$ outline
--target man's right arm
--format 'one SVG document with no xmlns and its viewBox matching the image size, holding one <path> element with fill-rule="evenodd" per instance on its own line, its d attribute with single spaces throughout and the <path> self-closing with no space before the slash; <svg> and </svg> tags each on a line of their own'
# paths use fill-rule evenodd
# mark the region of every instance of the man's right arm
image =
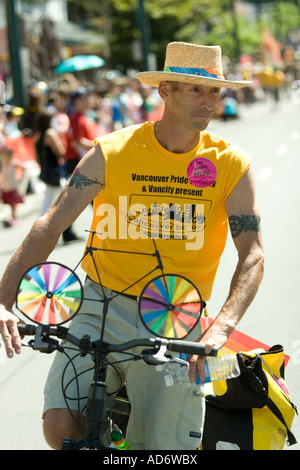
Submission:
<svg viewBox="0 0 300 470">
<path fill-rule="evenodd" d="M 6 269 L 0 284 L 0 332 L 2 336 L 8 357 L 12 357 L 14 351 L 18 354 L 21 350 L 21 343 L 17 327 L 19 320 L 12 312 L 12 308 L 15 301 L 17 284 L 22 275 L 32 266 L 46 260 L 55 247 L 62 232 L 69 227 L 85 208 L 94 198 L 104 186 L 104 162 L 99 145 L 90 150 L 80 162 L 58 197 L 45 215 L 36 220 L 29 233 L 12 257 Z"/>
</svg>

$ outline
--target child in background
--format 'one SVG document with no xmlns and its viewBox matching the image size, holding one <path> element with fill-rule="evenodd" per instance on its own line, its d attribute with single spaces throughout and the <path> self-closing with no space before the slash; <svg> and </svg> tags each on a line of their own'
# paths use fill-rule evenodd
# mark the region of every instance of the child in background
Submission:
<svg viewBox="0 0 300 470">
<path fill-rule="evenodd" d="M 17 217 L 16 214 L 17 205 L 23 202 L 23 198 L 19 193 L 17 188 L 18 186 L 18 182 L 16 176 L 16 168 L 22 166 L 22 164 L 18 162 L 13 158 L 13 154 L 12 150 L 4 147 L 1 151 L 1 165 L 0 180 L 1 194 L 3 203 L 9 205 L 11 208 L 11 219 L 4 224 L 7 226 L 14 226 L 19 225 L 20 221 Z"/>
<path fill-rule="evenodd" d="M 6 112 L 6 121 L 4 131 L 6 136 L 10 138 L 15 138 L 22 137 L 22 133 L 19 127 L 20 121 L 21 118 L 24 113 L 24 109 L 19 107 L 9 107 Z"/>
</svg>

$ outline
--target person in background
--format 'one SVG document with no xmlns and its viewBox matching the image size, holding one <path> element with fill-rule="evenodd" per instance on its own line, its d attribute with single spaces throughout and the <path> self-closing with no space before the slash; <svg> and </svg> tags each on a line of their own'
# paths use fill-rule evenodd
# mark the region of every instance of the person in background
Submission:
<svg viewBox="0 0 300 470">
<path fill-rule="evenodd" d="M 44 199 L 41 209 L 41 215 L 43 215 L 48 209 L 61 190 L 61 179 L 60 160 L 65 156 L 65 148 L 58 132 L 52 128 L 51 123 L 53 118 L 53 114 L 51 110 L 45 109 L 36 116 L 35 131 L 35 136 L 34 134 L 37 160 L 40 165 L 41 169 L 40 179 L 46 184 Z"/>
<path fill-rule="evenodd" d="M 57 131 L 61 138 L 65 148 L 67 148 L 68 137 L 67 137 L 70 124 L 70 119 L 66 111 L 67 102 L 68 98 L 67 94 L 61 91 L 55 91 L 49 96 L 49 100 L 48 104 L 50 109 L 53 110 L 53 116 L 51 126 Z"/>
<path fill-rule="evenodd" d="M 7 110 L 6 115 L 6 122 L 4 130 L 6 137 L 11 138 L 15 138 L 22 137 L 22 133 L 19 126 L 21 118 L 24 113 L 24 109 L 19 107 L 12 107 Z"/>
<path fill-rule="evenodd" d="M 5 133 L 6 117 L 5 113 L 4 108 L 1 104 L 0 107 L 0 149 L 4 147 L 5 147 Z"/>
<path fill-rule="evenodd" d="M 22 124 L 21 129 L 24 135 L 30 136 L 33 135 L 35 118 L 38 112 L 44 107 L 46 98 L 46 94 L 42 92 L 39 88 L 35 86 L 31 86 L 28 91 L 28 104 L 25 110 L 22 120 Z"/>
<path fill-rule="evenodd" d="M 67 177 L 71 175 L 79 162 L 88 150 L 92 148 L 94 144 L 94 138 L 96 137 L 93 132 L 94 125 L 91 125 L 90 120 L 87 115 L 89 107 L 88 97 L 89 93 L 87 89 L 83 87 L 80 87 L 72 93 L 71 98 L 74 109 L 70 117 L 70 125 L 67 136 L 67 147 L 65 157 L 65 169 Z M 75 234 L 71 225 L 63 233 L 63 241 L 66 243 L 82 239 Z"/>
<path fill-rule="evenodd" d="M 11 209 L 11 218 L 9 221 L 5 222 L 5 226 L 10 227 L 19 225 L 20 221 L 17 217 L 16 211 L 18 204 L 23 203 L 23 199 L 18 190 L 18 181 L 16 175 L 16 168 L 23 167 L 22 163 L 13 158 L 13 153 L 11 149 L 4 147 L 1 151 L 2 156 L 2 160 L 0 178 L 0 183 L 2 198 L 3 203 L 9 205 Z"/>
</svg>

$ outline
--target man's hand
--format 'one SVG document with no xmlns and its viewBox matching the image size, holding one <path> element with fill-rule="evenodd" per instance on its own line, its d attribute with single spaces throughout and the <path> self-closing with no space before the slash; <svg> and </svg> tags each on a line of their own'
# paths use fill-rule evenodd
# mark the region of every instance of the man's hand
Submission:
<svg viewBox="0 0 300 470">
<path fill-rule="evenodd" d="M 191 382 L 195 382 L 197 377 L 197 373 L 198 373 L 200 381 L 204 383 L 205 377 L 205 373 L 204 368 L 206 357 L 207 356 L 202 356 L 193 355 L 189 356 L 189 378 Z M 209 354 L 214 344 L 212 344 L 206 343 L 205 348 L 205 354 Z"/>
<path fill-rule="evenodd" d="M 18 329 L 17 325 L 20 321 L 18 317 L 11 311 L 7 309 L 2 305 L 0 305 L 0 333 L 2 337 L 6 351 L 7 357 L 11 359 L 15 353 L 20 355 L 22 346 L 21 344 L 21 340 Z"/>
<path fill-rule="evenodd" d="M 225 328 L 225 322 L 219 322 L 219 319 L 216 319 L 206 331 L 201 336 L 198 340 L 198 342 L 205 345 L 205 354 L 209 354 L 214 346 L 219 350 L 225 345 L 232 330 L 229 328 Z M 189 377 L 191 382 L 195 382 L 197 377 L 197 373 L 198 373 L 200 381 L 204 383 L 205 377 L 205 371 L 204 367 L 207 356 L 189 355 L 189 362 L 190 365 L 189 370 Z"/>
</svg>

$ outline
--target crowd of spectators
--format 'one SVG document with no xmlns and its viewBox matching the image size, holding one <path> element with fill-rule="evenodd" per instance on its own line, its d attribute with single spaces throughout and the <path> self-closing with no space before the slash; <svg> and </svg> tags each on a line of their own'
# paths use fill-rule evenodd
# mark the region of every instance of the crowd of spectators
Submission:
<svg viewBox="0 0 300 470">
<path fill-rule="evenodd" d="M 16 181 L 19 177 L 21 198 L 31 191 L 36 191 L 38 186 L 46 194 L 41 209 L 41 214 L 47 209 L 57 194 L 64 178 L 71 174 L 79 160 L 93 144 L 94 138 L 114 131 L 126 126 L 159 119 L 162 114 L 162 102 L 158 95 L 157 90 L 141 84 L 137 79 L 126 76 L 117 76 L 112 79 L 103 78 L 92 84 L 80 81 L 72 74 L 64 74 L 54 82 L 47 83 L 43 81 L 32 83 L 28 88 L 28 105 L 24 108 L 8 105 L 0 106 L 0 175 L 3 181 L 3 152 L 15 138 L 25 142 L 26 154 L 25 163 L 23 154 L 12 155 L 12 161 L 16 170 Z M 251 104 L 258 100 L 264 99 L 270 94 L 275 101 L 279 99 L 278 89 L 287 81 L 285 75 L 279 71 L 271 71 L 266 67 L 260 67 L 247 56 L 237 72 L 230 69 L 230 64 L 226 67 L 227 75 L 238 73 L 245 79 L 252 79 L 253 83 L 251 88 L 235 91 L 223 89 L 216 117 L 227 121 L 239 117 L 238 108 L 241 103 Z M 72 241 L 77 238 L 70 227 L 64 234 L 65 242 Z M 60 182 L 49 176 L 49 164 L 53 173 L 60 169 Z M 16 225 L 16 212 L 15 207 L 12 211 L 12 219 L 6 222 L 6 226 Z M 4 182 L 0 180 L 0 192 Z M 28 148 L 32 154 L 28 156 Z M 26 145 L 30 141 L 32 145 Z"/>
<path fill-rule="evenodd" d="M 135 79 L 127 77 L 118 77 L 113 80 L 103 79 L 95 85 L 80 82 L 71 74 L 66 74 L 55 83 L 37 82 L 28 87 L 28 105 L 24 108 L 7 104 L 0 107 L 0 201 L 11 206 L 11 218 L 4 223 L 6 227 L 16 226 L 20 221 L 16 218 L 16 204 L 20 204 L 27 193 L 41 191 L 45 194 L 40 213 L 44 213 L 57 195 L 65 178 L 71 174 L 79 160 L 93 145 L 94 138 L 112 132 L 128 125 L 141 123 L 149 119 L 160 119 L 162 104 L 156 90 L 141 84 Z M 12 171 L 16 175 L 13 179 L 13 191 L 18 185 L 21 197 L 11 205 L 5 197 L 3 188 L 8 188 L 4 178 L 4 163 L 6 151 L 10 147 Z M 63 235 L 65 242 L 77 240 L 71 226 Z M 23 145 L 15 145 L 22 140 Z M 60 176 L 57 178 L 58 168 Z"/>
</svg>

